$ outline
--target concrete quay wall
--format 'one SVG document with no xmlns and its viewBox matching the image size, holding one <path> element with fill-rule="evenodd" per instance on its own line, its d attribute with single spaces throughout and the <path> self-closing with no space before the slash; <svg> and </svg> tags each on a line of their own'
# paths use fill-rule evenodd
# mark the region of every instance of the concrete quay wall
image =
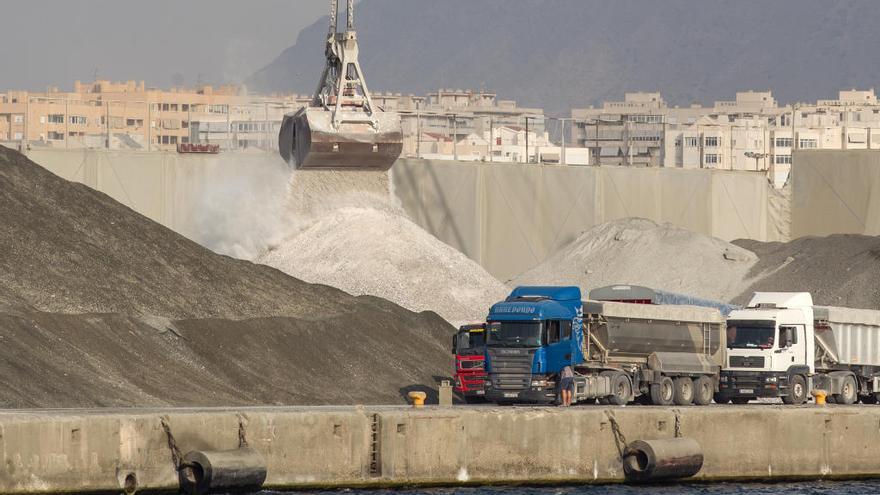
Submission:
<svg viewBox="0 0 880 495">
<path fill-rule="evenodd" d="M 546 483 L 605 483 L 625 480 L 612 426 L 616 423 L 628 442 L 682 436 L 694 438 L 702 446 L 705 460 L 696 480 L 764 480 L 806 478 L 880 477 L 880 407 L 825 407 L 731 406 L 675 408 L 586 406 L 568 409 L 467 407 L 415 409 L 396 407 L 210 409 L 206 410 L 14 411 L 0 412 L 0 493 L 122 492 L 126 478 L 137 480 L 137 491 L 174 491 L 178 485 L 163 418 L 183 454 L 194 449 L 223 450 L 237 448 L 241 423 L 249 446 L 260 452 L 267 460 L 267 487 L 280 489 L 320 487 L 333 488 L 368 486 Z"/>
</svg>

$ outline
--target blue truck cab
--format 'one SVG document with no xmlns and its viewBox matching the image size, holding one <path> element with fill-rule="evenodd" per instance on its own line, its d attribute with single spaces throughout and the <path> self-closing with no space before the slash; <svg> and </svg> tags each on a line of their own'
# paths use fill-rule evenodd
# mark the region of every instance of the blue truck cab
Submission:
<svg viewBox="0 0 880 495">
<path fill-rule="evenodd" d="M 487 318 L 487 334 L 486 364 L 488 372 L 486 399 L 498 403 L 526 402 L 533 403 L 552 403 L 557 397 L 555 377 L 564 367 L 583 362 L 583 308 L 580 288 L 572 286 L 556 287 L 517 287 L 505 300 L 492 305 Z"/>
</svg>

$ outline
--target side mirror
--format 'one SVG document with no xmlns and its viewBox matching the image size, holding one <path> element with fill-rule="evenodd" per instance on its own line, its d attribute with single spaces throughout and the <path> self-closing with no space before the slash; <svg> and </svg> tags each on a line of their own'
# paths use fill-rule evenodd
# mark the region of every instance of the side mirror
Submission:
<svg viewBox="0 0 880 495">
<path fill-rule="evenodd" d="M 457 352 L 458 334 L 454 334 L 452 338 L 452 354 L 457 354 Z"/>
</svg>

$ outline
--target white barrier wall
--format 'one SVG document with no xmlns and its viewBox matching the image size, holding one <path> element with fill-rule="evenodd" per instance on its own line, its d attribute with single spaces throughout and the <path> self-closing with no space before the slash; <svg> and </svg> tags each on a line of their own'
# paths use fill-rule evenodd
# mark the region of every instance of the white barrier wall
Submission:
<svg viewBox="0 0 880 495">
<path fill-rule="evenodd" d="M 606 221 L 635 216 L 666 222 L 726 240 L 746 238 L 768 241 L 785 240 L 788 215 L 780 215 L 772 191 L 763 173 L 722 171 L 477 163 L 402 159 L 393 167 L 393 190 L 412 219 L 426 230 L 483 265 L 491 273 L 503 281 L 533 267 L 587 229 Z M 266 216 L 274 212 L 269 203 L 280 201 L 286 187 L 287 168 L 276 155 L 261 153 L 206 155 L 183 155 L 175 153 L 87 150 L 34 150 L 29 153 L 30 158 L 62 177 L 82 182 L 107 194 L 143 214 L 209 247 L 216 247 L 223 236 L 235 235 L 241 225 L 253 223 L 242 214 L 265 208 Z"/>
<path fill-rule="evenodd" d="M 746 238 L 768 241 L 784 240 L 785 228 L 772 213 L 771 199 L 775 194 L 763 173 L 673 169 L 644 169 L 613 167 L 574 167 L 543 165 L 499 164 L 413 160 L 399 160 L 394 169 L 395 192 L 414 221 L 441 239 L 479 262 L 490 272 L 503 280 L 514 276 L 540 263 L 551 254 L 576 238 L 579 233 L 601 223 L 627 217 L 641 217 L 669 223 L 726 240 Z"/>
<path fill-rule="evenodd" d="M 811 235 L 852 234 L 880 235 L 880 152 L 873 150 L 813 150 L 815 151 L 795 151 L 792 176 L 793 186 L 792 209 L 792 238 Z"/>
</svg>

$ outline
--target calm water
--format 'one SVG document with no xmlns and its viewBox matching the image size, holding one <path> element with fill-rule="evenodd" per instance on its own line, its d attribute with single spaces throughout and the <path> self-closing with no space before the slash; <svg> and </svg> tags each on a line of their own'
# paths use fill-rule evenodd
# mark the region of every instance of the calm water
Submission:
<svg viewBox="0 0 880 495">
<path fill-rule="evenodd" d="M 617 485 L 537 488 L 515 487 L 508 487 L 407 490 L 349 490 L 318 492 L 303 492 L 318 495 L 875 495 L 880 494 L 880 480 L 874 481 L 782 483 L 772 484 L 697 484 L 641 486 L 625 486 Z M 264 492 L 260 495 L 267 495 L 272 492 Z"/>
</svg>

